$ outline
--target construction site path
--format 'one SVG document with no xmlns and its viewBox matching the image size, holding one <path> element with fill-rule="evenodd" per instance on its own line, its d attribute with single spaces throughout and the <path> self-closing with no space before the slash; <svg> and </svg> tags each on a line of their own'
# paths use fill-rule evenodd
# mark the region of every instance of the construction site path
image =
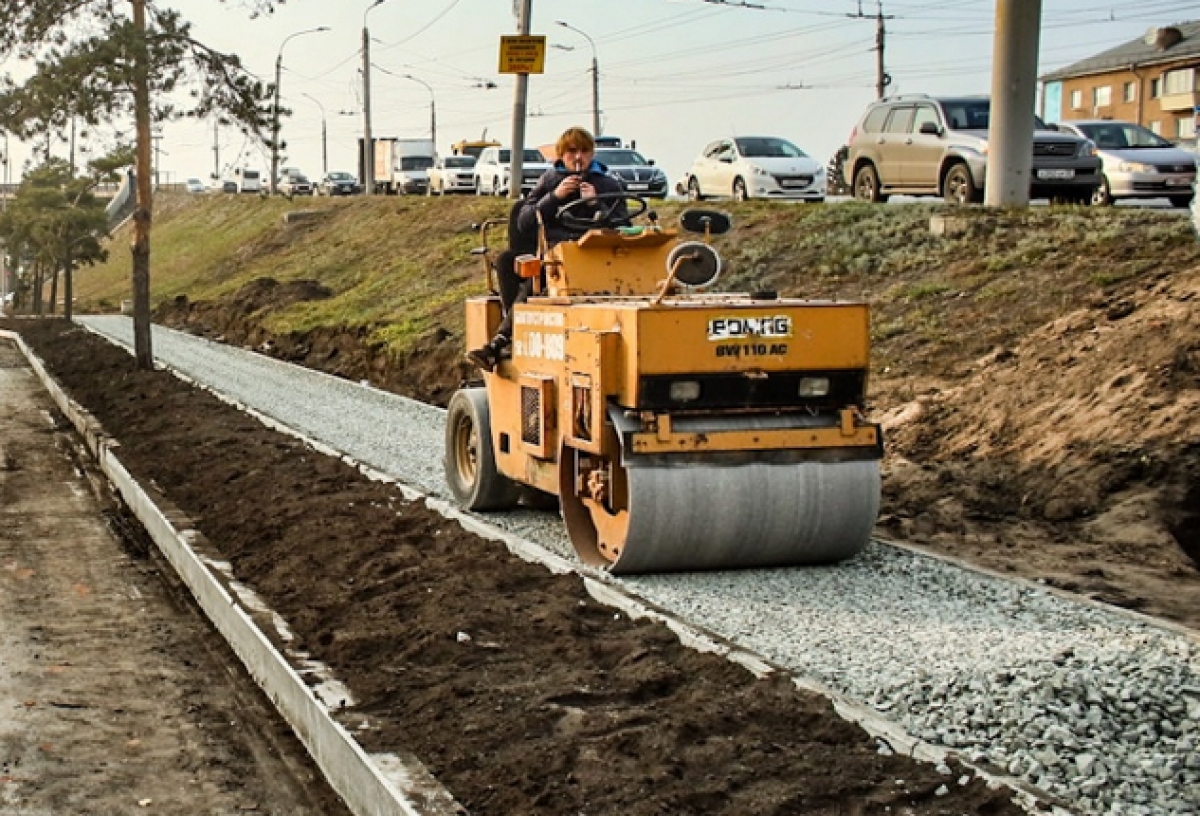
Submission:
<svg viewBox="0 0 1200 816">
<path fill-rule="evenodd" d="M 107 487 L 73 430 L 65 424 L 17 347 L 0 339 L 0 812 L 13 816 L 50 816 L 129 813 L 230 816 L 251 813 L 297 816 L 328 816 L 348 813 L 272 706 L 244 674 L 223 641 L 200 616 L 136 526 L 109 497 Z"/>
</svg>

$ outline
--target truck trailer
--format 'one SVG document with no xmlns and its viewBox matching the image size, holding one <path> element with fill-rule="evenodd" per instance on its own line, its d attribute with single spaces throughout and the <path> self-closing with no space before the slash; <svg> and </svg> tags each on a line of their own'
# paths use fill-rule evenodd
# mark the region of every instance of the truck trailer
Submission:
<svg viewBox="0 0 1200 816">
<path fill-rule="evenodd" d="M 424 195 L 429 187 L 428 172 L 435 160 L 435 146 L 433 140 L 425 138 L 414 138 L 404 139 L 389 137 L 374 139 L 374 192 L 392 195 L 417 194 Z"/>
</svg>

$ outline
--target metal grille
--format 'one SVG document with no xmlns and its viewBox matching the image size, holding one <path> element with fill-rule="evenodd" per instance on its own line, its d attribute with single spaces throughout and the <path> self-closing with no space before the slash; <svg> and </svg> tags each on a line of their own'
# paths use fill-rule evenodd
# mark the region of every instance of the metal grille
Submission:
<svg viewBox="0 0 1200 816">
<path fill-rule="evenodd" d="M 542 442 L 541 408 L 540 392 L 537 388 L 526 386 L 521 386 L 521 410 L 522 442 L 532 445 L 540 446 Z"/>
<path fill-rule="evenodd" d="M 1035 142 L 1033 146 L 1033 154 L 1037 156 L 1070 157 L 1075 155 L 1078 146 L 1073 142 Z"/>
</svg>

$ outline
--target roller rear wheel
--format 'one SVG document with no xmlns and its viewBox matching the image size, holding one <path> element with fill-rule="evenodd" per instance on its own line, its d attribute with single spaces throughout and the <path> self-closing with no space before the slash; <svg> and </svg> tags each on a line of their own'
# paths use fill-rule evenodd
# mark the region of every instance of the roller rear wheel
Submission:
<svg viewBox="0 0 1200 816">
<path fill-rule="evenodd" d="M 451 400 L 447 413 L 444 466 L 447 483 L 457 502 L 466 509 L 473 511 L 506 510 L 517 506 L 520 496 L 519 486 L 497 471 L 493 448 L 486 388 L 473 388 L 458 391 Z"/>
</svg>

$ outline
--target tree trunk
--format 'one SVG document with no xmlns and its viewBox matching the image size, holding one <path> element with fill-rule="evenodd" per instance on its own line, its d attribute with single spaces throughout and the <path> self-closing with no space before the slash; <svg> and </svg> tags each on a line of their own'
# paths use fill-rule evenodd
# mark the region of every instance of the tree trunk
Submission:
<svg viewBox="0 0 1200 816">
<path fill-rule="evenodd" d="M 73 317 L 72 303 L 73 297 L 72 277 L 73 259 L 72 254 L 69 249 L 63 270 L 64 299 L 63 302 L 63 316 L 67 322 L 72 321 Z"/>
<path fill-rule="evenodd" d="M 32 301 L 32 314 L 40 317 L 43 313 L 44 283 L 43 266 L 39 261 L 34 269 L 33 278 Z"/>
<path fill-rule="evenodd" d="M 56 306 L 58 298 L 58 267 L 55 265 L 50 268 L 50 292 L 48 300 L 48 306 L 47 313 L 52 316 L 56 313 Z"/>
<path fill-rule="evenodd" d="M 146 0 L 132 0 L 134 26 L 139 38 L 134 65 L 134 92 L 136 131 L 136 202 L 133 216 L 132 263 L 132 286 L 135 359 L 139 369 L 153 370 L 153 353 L 151 343 L 150 302 L 150 236 L 152 217 L 151 156 L 151 130 L 145 18 Z"/>
</svg>

